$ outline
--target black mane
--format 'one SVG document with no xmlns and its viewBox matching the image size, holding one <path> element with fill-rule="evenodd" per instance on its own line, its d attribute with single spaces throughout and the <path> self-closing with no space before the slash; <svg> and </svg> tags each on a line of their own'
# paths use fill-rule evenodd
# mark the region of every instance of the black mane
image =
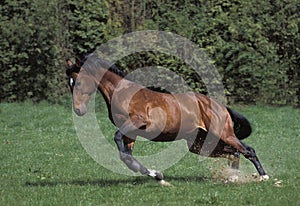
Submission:
<svg viewBox="0 0 300 206">
<path fill-rule="evenodd" d="M 92 55 L 94 54 L 90 54 L 83 59 L 85 60 L 81 63 L 84 64 L 85 69 L 87 69 L 90 73 L 95 74 L 96 74 L 98 68 L 103 68 L 116 74 L 119 76 L 127 79 L 126 77 L 126 73 L 121 70 L 114 64 L 105 59 Z M 170 93 L 169 91 L 161 87 L 152 86 L 148 86 L 145 88 L 147 88 L 154 91 L 165 93 Z M 130 78 L 129 80 L 131 80 Z"/>
<path fill-rule="evenodd" d="M 122 77 L 125 77 L 126 75 L 126 73 L 122 71 L 114 64 L 110 62 L 109 61 L 94 55 L 93 56 L 93 53 L 85 56 L 85 58 L 81 60 L 82 65 L 86 64 L 84 65 L 86 66 L 85 68 L 89 70 L 89 71 L 95 69 L 100 68 L 104 68 Z"/>
<path fill-rule="evenodd" d="M 108 70 L 122 77 L 125 77 L 126 75 L 126 73 L 122 71 L 114 64 L 108 68 Z"/>
</svg>

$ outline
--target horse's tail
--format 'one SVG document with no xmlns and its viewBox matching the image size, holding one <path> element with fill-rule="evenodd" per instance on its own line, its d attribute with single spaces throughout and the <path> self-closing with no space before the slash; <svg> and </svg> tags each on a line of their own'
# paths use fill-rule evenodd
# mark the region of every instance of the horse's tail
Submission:
<svg viewBox="0 0 300 206">
<path fill-rule="evenodd" d="M 234 123 L 234 132 L 236 136 L 239 140 L 245 139 L 246 137 L 250 136 L 250 135 L 252 131 L 251 125 L 250 123 L 244 116 L 237 112 L 227 107 L 227 109 L 230 115 L 232 120 Z"/>
</svg>

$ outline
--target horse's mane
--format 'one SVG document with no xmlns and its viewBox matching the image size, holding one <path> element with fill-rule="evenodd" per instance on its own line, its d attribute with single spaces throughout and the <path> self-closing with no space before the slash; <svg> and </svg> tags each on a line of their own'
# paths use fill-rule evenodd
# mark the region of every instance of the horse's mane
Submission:
<svg viewBox="0 0 300 206">
<path fill-rule="evenodd" d="M 98 68 L 103 68 L 116 74 L 126 79 L 126 73 L 118 68 L 117 66 L 109 61 L 99 57 L 92 54 L 91 54 L 87 56 L 86 56 L 83 61 L 82 63 L 84 63 L 83 65 L 86 70 L 92 74 L 96 74 Z M 147 86 L 148 89 L 159 92 L 166 93 L 170 93 L 170 92 L 163 88 L 154 86 Z"/>
<path fill-rule="evenodd" d="M 125 77 L 126 75 L 126 73 L 122 71 L 114 64 L 111 66 L 110 66 L 108 70 L 122 77 Z"/>
<path fill-rule="evenodd" d="M 126 73 L 118 68 L 116 65 L 105 59 L 101 58 L 97 56 L 92 55 L 94 54 L 88 54 L 82 61 L 82 65 L 84 65 L 85 69 L 93 73 L 92 71 L 98 68 L 102 68 L 107 69 L 107 70 L 112 72 L 122 77 L 125 77 L 126 75 Z"/>
</svg>

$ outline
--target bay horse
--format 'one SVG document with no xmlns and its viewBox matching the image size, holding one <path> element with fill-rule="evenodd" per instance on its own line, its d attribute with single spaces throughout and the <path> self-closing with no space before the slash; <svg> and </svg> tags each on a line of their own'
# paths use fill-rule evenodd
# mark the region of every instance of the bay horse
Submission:
<svg viewBox="0 0 300 206">
<path fill-rule="evenodd" d="M 135 141 L 137 136 L 141 136 L 152 141 L 157 141 L 162 142 L 173 141 L 182 139 L 186 140 L 189 151 L 196 154 L 212 157 L 219 157 L 226 158 L 232 161 L 232 168 L 238 170 L 240 155 L 241 154 L 252 162 L 260 175 L 260 180 L 265 180 L 269 179 L 258 158 L 254 149 L 240 141 L 250 135 L 252 131 L 250 123 L 244 116 L 204 95 L 192 92 L 174 94 L 158 92 L 150 89 L 124 78 L 125 74 L 114 65 L 103 59 L 95 56 L 92 54 L 82 60 L 78 60 L 75 65 L 69 60 L 67 74 L 69 78 L 69 85 L 73 98 L 73 109 L 76 114 L 80 116 L 84 115 L 87 111 L 87 106 L 91 95 L 98 90 L 102 95 L 106 103 L 110 120 L 118 129 L 114 136 L 114 140 L 117 146 L 121 160 L 125 163 L 128 168 L 135 172 L 150 176 L 164 184 L 163 175 L 161 172 L 149 169 L 144 166 L 137 160 L 133 157 L 132 153 Z"/>
</svg>

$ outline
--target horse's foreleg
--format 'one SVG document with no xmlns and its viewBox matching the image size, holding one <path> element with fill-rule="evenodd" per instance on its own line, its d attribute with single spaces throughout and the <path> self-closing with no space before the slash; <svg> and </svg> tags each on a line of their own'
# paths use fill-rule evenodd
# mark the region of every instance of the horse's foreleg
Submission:
<svg viewBox="0 0 300 206">
<path fill-rule="evenodd" d="M 115 134 L 115 135 L 114 139 L 117 145 L 119 151 L 120 157 L 121 160 L 125 163 L 128 168 L 135 172 L 140 172 L 141 174 L 150 176 L 156 179 L 157 180 L 161 180 L 163 179 L 163 175 L 161 173 L 154 170 L 150 170 L 145 167 L 138 161 L 132 156 L 132 152 L 134 140 L 130 139 L 122 134 L 120 130 L 118 130 Z"/>
<path fill-rule="evenodd" d="M 140 172 L 143 174 L 145 174 L 147 172 L 147 168 L 146 168 L 137 161 L 132 155 L 132 148 L 129 147 L 129 144 L 126 144 L 124 140 L 123 139 L 125 136 L 118 130 L 115 134 L 114 140 L 117 145 L 119 151 L 120 157 L 121 160 L 126 164 L 128 168 L 135 172 Z M 125 144 L 125 146 L 124 147 L 123 140 Z"/>
</svg>

